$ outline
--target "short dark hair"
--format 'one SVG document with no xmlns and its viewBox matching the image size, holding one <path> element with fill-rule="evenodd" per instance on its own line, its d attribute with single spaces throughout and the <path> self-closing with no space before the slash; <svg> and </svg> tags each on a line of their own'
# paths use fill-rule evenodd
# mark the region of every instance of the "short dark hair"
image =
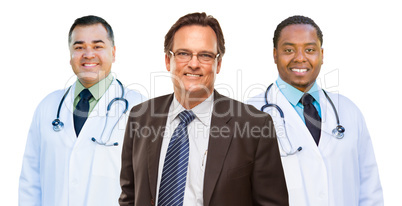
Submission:
<svg viewBox="0 0 402 206">
<path fill-rule="evenodd" d="M 171 50 L 173 46 L 174 36 L 175 34 L 181 27 L 186 26 L 192 25 L 209 26 L 213 29 L 216 35 L 217 39 L 218 47 L 217 49 L 219 54 L 219 58 L 222 58 L 225 52 L 225 43 L 223 33 L 217 19 L 210 15 L 206 15 L 206 14 L 207 13 L 204 12 L 200 13 L 191 13 L 184 16 L 178 19 L 174 25 L 173 25 L 165 36 L 164 47 L 164 52 L 169 55 L 170 55 L 169 51 Z"/>
<path fill-rule="evenodd" d="M 313 26 L 316 30 L 319 41 L 320 39 L 321 46 L 323 43 L 323 35 L 321 30 L 319 27 L 311 18 L 303 16 L 297 15 L 295 15 L 284 20 L 278 25 L 274 33 L 273 44 L 274 42 L 274 47 L 277 48 L 278 41 L 282 30 L 287 26 L 291 25 L 300 24 L 307 24 Z"/>
<path fill-rule="evenodd" d="M 87 15 L 89 16 L 84 16 L 76 19 L 71 27 L 69 31 L 68 42 L 71 43 L 71 37 L 72 33 L 76 26 L 89 26 L 94 25 L 99 23 L 103 25 L 103 27 L 107 30 L 108 36 L 108 38 L 111 42 L 113 47 L 114 45 L 114 35 L 113 31 L 111 27 L 103 18 L 97 16 L 91 15 Z"/>
</svg>

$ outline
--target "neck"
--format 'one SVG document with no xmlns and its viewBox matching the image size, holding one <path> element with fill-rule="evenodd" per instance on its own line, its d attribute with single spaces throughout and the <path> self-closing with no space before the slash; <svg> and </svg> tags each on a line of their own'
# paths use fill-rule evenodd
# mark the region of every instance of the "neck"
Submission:
<svg viewBox="0 0 402 206">
<path fill-rule="evenodd" d="M 180 104 L 186 109 L 189 110 L 193 108 L 198 105 L 204 101 L 211 95 L 213 91 L 208 93 L 203 93 L 202 95 L 194 93 L 195 92 L 176 92 L 175 90 L 175 97 Z"/>
<path fill-rule="evenodd" d="M 312 83 L 311 83 L 308 85 L 304 87 L 302 86 L 294 86 L 294 87 L 304 93 L 308 92 L 313 86 L 315 82 L 315 81 Z"/>
</svg>

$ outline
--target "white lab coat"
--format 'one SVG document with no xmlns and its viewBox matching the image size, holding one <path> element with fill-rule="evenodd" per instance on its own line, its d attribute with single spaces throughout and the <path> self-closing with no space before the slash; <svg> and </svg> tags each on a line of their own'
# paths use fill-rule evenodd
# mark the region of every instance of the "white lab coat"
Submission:
<svg viewBox="0 0 402 206">
<path fill-rule="evenodd" d="M 287 134 L 294 150 L 301 146 L 302 150 L 296 154 L 286 156 L 284 151 L 290 151 L 290 145 L 284 134 L 283 122 L 277 110 L 271 107 L 263 110 L 272 115 L 277 133 L 283 167 L 288 187 L 290 206 L 376 206 L 383 205 L 383 196 L 376 162 L 370 137 L 363 116 L 357 107 L 348 99 L 341 95 L 328 93 L 338 111 L 340 123 L 346 129 L 344 139 L 338 139 L 331 134 L 332 130 L 337 126 L 336 117 L 333 109 L 320 88 L 319 93 L 319 101 L 321 108 L 322 123 L 320 143 L 317 147 L 309 131 L 300 117 L 292 106 L 274 83 L 268 95 L 269 102 L 276 104 L 283 110 Z M 265 103 L 265 92 L 247 101 L 259 110 Z"/>
<path fill-rule="evenodd" d="M 105 123 L 106 107 L 113 98 L 121 96 L 121 87 L 114 79 L 110 86 L 90 114 L 77 138 L 75 133 L 73 121 L 73 107 L 75 83 L 71 88 L 65 99 L 60 112 L 60 119 L 64 124 L 64 129 L 58 132 L 53 131 L 52 122 L 55 118 L 60 101 L 66 90 L 56 91 L 50 94 L 40 103 L 35 112 L 28 136 L 24 155 L 19 187 L 19 205 L 24 206 L 36 205 L 51 206 L 94 206 L 103 205 L 107 206 L 118 205 L 118 199 L 121 192 L 119 180 L 121 165 L 121 152 L 126 122 L 132 106 L 145 100 L 141 94 L 125 89 L 125 97 L 129 103 L 129 108 L 126 114 L 122 116 L 119 122 L 114 129 L 109 142 L 118 142 L 119 146 L 104 146 L 91 141 L 92 136 L 99 140 Z M 125 108 L 125 104 L 120 100 L 113 104 L 109 113 L 108 122 L 103 137 L 106 142 L 112 128 Z"/>
</svg>

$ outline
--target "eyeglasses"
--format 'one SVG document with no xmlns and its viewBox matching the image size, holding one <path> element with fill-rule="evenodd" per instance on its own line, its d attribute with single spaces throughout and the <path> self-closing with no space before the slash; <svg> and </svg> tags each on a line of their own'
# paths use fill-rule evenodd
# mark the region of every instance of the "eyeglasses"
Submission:
<svg viewBox="0 0 402 206">
<path fill-rule="evenodd" d="M 212 64 L 215 60 L 215 59 L 219 57 L 220 54 L 219 53 L 215 55 L 215 54 L 208 52 L 192 53 L 188 51 L 184 51 L 180 50 L 175 52 L 169 51 L 173 56 L 175 56 L 177 62 L 179 62 L 186 63 L 190 61 L 194 55 L 196 55 L 199 62 L 205 64 Z"/>
</svg>

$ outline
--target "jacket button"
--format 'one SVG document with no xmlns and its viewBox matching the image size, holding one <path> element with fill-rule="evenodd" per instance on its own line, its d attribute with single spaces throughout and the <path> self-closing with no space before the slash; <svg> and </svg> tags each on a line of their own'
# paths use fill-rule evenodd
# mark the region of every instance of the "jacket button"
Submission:
<svg viewBox="0 0 402 206">
<path fill-rule="evenodd" d="M 152 204 L 150 205 L 155 205 L 154 200 L 155 199 L 151 199 L 150 203 Z"/>
</svg>

